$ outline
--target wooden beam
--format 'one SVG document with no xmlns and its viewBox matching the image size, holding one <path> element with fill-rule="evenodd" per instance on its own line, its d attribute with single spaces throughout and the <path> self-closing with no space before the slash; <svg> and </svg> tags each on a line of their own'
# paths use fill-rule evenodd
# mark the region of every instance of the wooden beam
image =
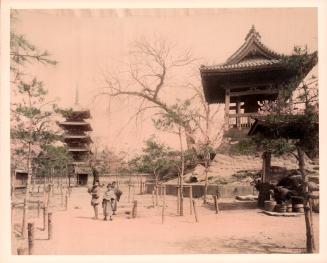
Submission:
<svg viewBox="0 0 327 263">
<path fill-rule="evenodd" d="M 229 114 L 229 118 L 233 118 L 244 117 L 254 117 L 261 116 L 257 113 L 242 113 L 238 114 Z"/>
<path fill-rule="evenodd" d="M 256 87 L 254 88 L 266 86 L 267 87 L 271 87 L 276 86 L 276 83 L 268 82 L 251 82 L 247 83 L 229 83 L 231 91 L 233 91 L 233 89 L 244 88 L 251 88 Z"/>
<path fill-rule="evenodd" d="M 230 110 L 236 110 L 237 108 L 237 106 L 230 106 Z M 244 104 L 240 106 L 240 109 L 244 109 Z"/>
<path fill-rule="evenodd" d="M 261 90 L 257 89 L 259 90 L 251 90 L 235 92 L 230 92 L 229 95 L 231 97 L 243 96 L 250 95 L 259 95 L 264 94 L 262 95 L 269 94 L 267 95 L 273 94 L 271 95 L 276 94 L 276 95 L 278 94 L 278 90 L 277 89 L 273 89 Z"/>
</svg>

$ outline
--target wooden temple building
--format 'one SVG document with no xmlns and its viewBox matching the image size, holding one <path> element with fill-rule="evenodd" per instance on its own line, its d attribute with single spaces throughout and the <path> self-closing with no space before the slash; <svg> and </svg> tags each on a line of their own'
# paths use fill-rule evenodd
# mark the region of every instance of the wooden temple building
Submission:
<svg viewBox="0 0 327 263">
<path fill-rule="evenodd" d="M 292 96 L 292 91 L 297 87 L 301 80 L 296 79 L 299 69 L 296 64 L 291 66 L 287 62 L 291 56 L 280 54 L 270 49 L 261 42 L 261 37 L 253 25 L 245 38 L 244 42 L 236 52 L 229 57 L 226 62 L 218 65 L 201 66 L 200 71 L 205 98 L 208 103 L 224 103 L 225 107 L 224 122 L 226 134 L 232 129 L 240 130 L 241 136 L 253 135 L 257 133 L 264 134 L 267 129 L 266 124 L 262 129 L 263 123 L 259 118 L 260 105 L 265 101 L 275 101 L 281 94 L 285 95 L 285 86 L 291 91 L 287 98 Z M 262 183 L 269 182 L 269 176 L 271 172 L 271 152 L 263 152 Z M 302 69 L 302 76 L 306 76 L 309 72 L 317 63 L 317 52 L 308 55 L 308 59 Z M 292 139 L 296 137 L 298 127 L 289 127 L 283 134 L 292 132 Z M 298 59 L 302 55 L 297 55 Z"/>
<path fill-rule="evenodd" d="M 295 77 L 297 69 L 289 67 L 284 61 L 290 56 L 280 54 L 272 50 L 262 43 L 260 35 L 253 25 L 245 38 L 245 40 L 238 50 L 227 59 L 225 63 L 214 65 L 200 67 L 200 72 L 205 98 L 208 103 L 225 103 L 225 131 L 231 128 L 244 129 L 249 129 L 260 108 L 260 102 L 276 100 L 283 87 Z M 310 55 L 312 59 L 305 69 L 305 74 L 307 74 L 317 62 L 317 52 Z"/>
<path fill-rule="evenodd" d="M 76 180 L 76 185 L 86 185 L 88 181 L 89 176 L 92 172 L 89 163 L 89 158 L 92 153 L 90 149 L 90 145 L 92 142 L 89 133 L 92 129 L 89 123 L 84 120 L 92 118 L 91 117 L 90 111 L 81 107 L 78 102 L 78 91 L 76 91 L 76 95 L 75 104 L 71 111 L 64 115 L 65 121 L 59 123 L 59 126 L 64 130 L 63 139 L 73 159 L 71 166 L 70 172 L 73 173 L 74 177 Z"/>
</svg>

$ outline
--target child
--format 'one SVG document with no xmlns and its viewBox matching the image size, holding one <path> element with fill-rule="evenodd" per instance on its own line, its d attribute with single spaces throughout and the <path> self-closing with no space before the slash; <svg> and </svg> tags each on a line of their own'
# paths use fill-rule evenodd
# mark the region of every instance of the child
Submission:
<svg viewBox="0 0 327 263">
<path fill-rule="evenodd" d="M 107 186 L 107 190 L 104 195 L 102 204 L 103 206 L 104 221 L 105 220 L 107 220 L 107 216 L 109 215 L 109 220 L 112 220 L 113 209 L 113 205 L 115 201 L 116 196 L 115 198 L 114 188 L 112 184 L 108 184 Z"/>
</svg>

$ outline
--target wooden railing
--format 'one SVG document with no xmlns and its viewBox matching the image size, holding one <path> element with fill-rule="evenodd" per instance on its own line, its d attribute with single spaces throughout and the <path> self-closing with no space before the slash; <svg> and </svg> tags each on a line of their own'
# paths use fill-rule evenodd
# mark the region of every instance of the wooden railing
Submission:
<svg viewBox="0 0 327 263">
<path fill-rule="evenodd" d="M 245 128 L 250 128 L 254 121 L 255 121 L 254 118 L 259 115 L 256 113 L 243 113 L 239 114 L 229 114 L 229 127 Z"/>
</svg>

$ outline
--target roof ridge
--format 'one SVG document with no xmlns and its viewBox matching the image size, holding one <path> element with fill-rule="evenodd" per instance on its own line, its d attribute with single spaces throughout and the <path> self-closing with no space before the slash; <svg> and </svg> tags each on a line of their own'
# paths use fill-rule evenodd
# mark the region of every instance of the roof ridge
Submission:
<svg viewBox="0 0 327 263">
<path fill-rule="evenodd" d="M 252 25 L 251 29 L 250 29 L 245 38 L 245 40 L 243 44 L 228 58 L 224 64 L 232 64 L 236 62 L 237 63 L 243 58 L 247 55 L 248 55 L 247 52 L 249 52 L 249 47 L 251 47 L 251 45 L 255 44 L 260 48 L 261 48 L 264 53 L 269 57 L 275 58 L 275 59 L 284 57 L 286 55 L 277 52 L 271 49 L 261 42 L 261 37 L 260 33 L 256 30 L 254 25 Z M 241 53 L 245 53 L 245 55 L 243 54 Z"/>
</svg>

